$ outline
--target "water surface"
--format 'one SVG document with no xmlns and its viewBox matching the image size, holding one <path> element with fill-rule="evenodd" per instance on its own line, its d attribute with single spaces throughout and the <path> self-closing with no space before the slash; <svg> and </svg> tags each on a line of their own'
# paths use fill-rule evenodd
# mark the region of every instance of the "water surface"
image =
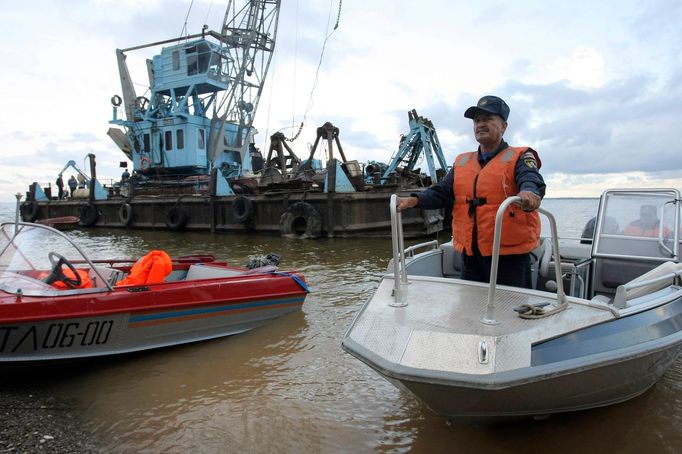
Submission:
<svg viewBox="0 0 682 454">
<path fill-rule="evenodd" d="M 365 365 L 341 350 L 341 339 L 356 312 L 376 287 L 390 257 L 390 240 L 363 240 L 327 239 L 311 241 L 289 240 L 271 236 L 104 229 L 93 229 L 70 232 L 94 258 L 137 256 L 153 249 L 163 249 L 174 255 L 209 252 L 232 263 L 244 265 L 252 254 L 282 253 L 283 267 L 298 270 L 305 275 L 312 291 L 301 310 L 251 332 L 212 341 L 104 360 L 76 366 L 65 366 L 49 376 L 29 378 L 77 407 L 86 430 L 96 436 L 105 452 L 252 452 L 256 453 L 361 452 L 573 452 L 577 451 L 676 452 L 682 445 L 682 361 L 678 361 L 656 386 L 639 398 L 608 408 L 555 416 L 545 421 L 529 421 L 493 426 L 447 425 L 444 419 L 436 415 L 409 394 L 395 388 Z M 562 236 L 579 236 L 586 221 L 595 214 L 597 199 L 573 199 L 543 201 L 543 206 L 558 215 Z M 11 207 L 5 207 L 0 218 L 11 218 Z"/>
</svg>

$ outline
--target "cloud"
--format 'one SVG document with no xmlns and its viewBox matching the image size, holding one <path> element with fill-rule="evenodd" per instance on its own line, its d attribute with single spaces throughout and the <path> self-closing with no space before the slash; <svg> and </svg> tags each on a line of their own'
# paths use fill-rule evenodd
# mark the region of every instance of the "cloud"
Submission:
<svg viewBox="0 0 682 454">
<path fill-rule="evenodd" d="M 579 87 L 594 88 L 603 85 L 605 80 L 605 64 L 602 56 L 597 50 L 585 46 L 581 46 L 573 50 L 571 56 L 567 58 L 563 57 L 558 59 L 549 65 L 549 74 L 550 79 L 560 80 L 564 79 L 568 81 L 569 85 Z"/>
<path fill-rule="evenodd" d="M 463 118 L 463 111 L 485 94 L 498 94 L 512 106 L 507 139 L 514 145 L 531 145 L 539 151 L 550 190 L 598 193 L 599 185 L 665 182 L 674 187 L 681 186 L 677 126 L 682 110 L 682 64 L 678 63 L 682 44 L 682 3 L 670 0 L 655 0 L 645 3 L 627 0 L 617 4 L 580 0 L 553 5 L 550 11 L 543 2 L 522 2 L 511 6 L 495 1 L 461 4 L 445 0 L 431 0 L 426 4 L 393 0 L 376 0 L 371 8 L 359 2 L 342 2 L 339 27 L 328 39 L 316 81 L 323 41 L 336 21 L 339 2 L 292 1 L 282 2 L 275 56 L 256 117 L 258 146 L 267 150 L 269 135 L 280 129 L 288 136 L 294 135 L 305 115 L 306 125 L 294 145 L 296 153 L 304 157 L 318 127 L 328 120 L 341 129 L 341 142 L 349 159 L 387 161 L 397 149 L 399 137 L 409 131 L 407 111 L 412 109 L 434 121 L 448 163 L 461 151 L 475 149 L 470 120 Z M 6 178 L 0 185 L 0 198 L 5 199 L 32 180 L 51 181 L 69 158 L 81 163 L 86 153 L 97 153 L 98 175 L 118 177 L 122 154 L 105 134 L 113 111 L 108 99 L 121 91 L 114 50 L 179 36 L 187 20 L 187 32 L 196 33 L 206 21 L 212 30 L 221 27 L 225 7 L 211 0 L 120 0 L 75 0 L 66 8 L 56 1 L 8 2 L 0 19 L 0 58 L 6 63 L 0 76 L 0 90 L 7 109 L 0 110 L 0 146 Z M 159 47 L 127 53 L 134 81 L 146 82 L 145 59 L 159 51 Z M 41 33 L 25 34 L 27 24 Z M 37 160 L 35 165 L 26 165 L 29 158 Z"/>
</svg>

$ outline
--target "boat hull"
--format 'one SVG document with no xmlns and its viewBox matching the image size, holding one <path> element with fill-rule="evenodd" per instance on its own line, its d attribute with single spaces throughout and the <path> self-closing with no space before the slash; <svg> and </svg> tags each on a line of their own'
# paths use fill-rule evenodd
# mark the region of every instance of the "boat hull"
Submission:
<svg viewBox="0 0 682 454">
<path fill-rule="evenodd" d="M 461 282 L 454 287 L 445 279 L 411 276 L 410 293 L 415 296 L 406 307 L 390 307 L 392 279 L 385 279 L 354 320 L 343 341 L 344 349 L 371 367 L 397 387 L 413 394 L 435 413 L 456 420 L 475 422 L 546 415 L 581 410 L 615 404 L 640 395 L 657 382 L 682 351 L 682 300 L 678 289 L 665 290 L 667 302 L 627 316 L 614 318 L 608 307 L 599 308 L 592 304 L 572 302 L 567 310 L 553 317 L 537 320 L 523 320 L 511 309 L 523 297 L 544 299 L 548 294 L 500 289 L 506 300 L 497 309 L 498 325 L 486 326 L 480 322 L 484 286 Z M 480 357 L 480 345 L 486 343 L 488 354 L 487 360 Z"/>
<path fill-rule="evenodd" d="M 492 384 L 488 387 L 474 387 L 434 380 L 417 380 L 413 377 L 396 375 L 374 368 L 394 385 L 413 394 L 435 413 L 455 420 L 475 422 L 524 417 L 541 417 L 557 413 L 576 411 L 616 404 L 641 395 L 656 383 L 679 355 L 680 343 L 676 346 L 659 349 L 630 358 L 615 360 L 601 364 L 571 368 L 563 371 L 555 371 L 539 374 L 528 381 L 511 384 Z"/>
<path fill-rule="evenodd" d="M 12 366 L 104 356 L 159 348 L 216 338 L 245 332 L 301 308 L 307 293 L 289 276 L 263 276 L 241 277 L 124 288 L 106 294 L 74 295 L 39 301 L 26 297 L 24 302 L 0 304 L 0 365 Z"/>
</svg>

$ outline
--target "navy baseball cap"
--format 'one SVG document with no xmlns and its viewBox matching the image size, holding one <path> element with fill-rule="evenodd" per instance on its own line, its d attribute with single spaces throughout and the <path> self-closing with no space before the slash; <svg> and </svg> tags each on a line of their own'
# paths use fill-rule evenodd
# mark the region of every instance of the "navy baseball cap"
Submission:
<svg viewBox="0 0 682 454">
<path fill-rule="evenodd" d="M 490 96 L 481 97 L 476 106 L 469 107 L 464 113 L 464 117 L 473 119 L 477 113 L 486 113 L 499 115 L 504 121 L 507 121 L 510 111 L 509 107 L 504 100 L 496 96 Z"/>
</svg>

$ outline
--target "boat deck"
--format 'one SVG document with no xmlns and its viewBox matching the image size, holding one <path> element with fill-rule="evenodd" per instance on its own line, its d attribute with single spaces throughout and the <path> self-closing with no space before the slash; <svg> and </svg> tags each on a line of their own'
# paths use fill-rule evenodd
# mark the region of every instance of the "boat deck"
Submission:
<svg viewBox="0 0 682 454">
<path fill-rule="evenodd" d="M 497 287 L 494 318 L 500 323 L 488 326 L 480 321 L 485 314 L 488 298 L 488 285 L 455 279 L 409 276 L 407 307 L 391 307 L 394 280 L 392 275 L 386 275 L 371 300 L 357 318 L 348 335 L 350 339 L 382 360 L 402 366 L 436 371 L 484 374 L 512 369 L 529 365 L 532 344 L 614 318 L 611 311 L 603 307 L 590 306 L 588 301 L 569 298 L 569 308 L 546 318 L 530 320 L 520 318 L 513 308 L 525 303 L 556 302 L 556 294 L 506 287 Z M 479 354 L 481 342 L 485 342 L 488 358 L 483 362 Z"/>
</svg>

